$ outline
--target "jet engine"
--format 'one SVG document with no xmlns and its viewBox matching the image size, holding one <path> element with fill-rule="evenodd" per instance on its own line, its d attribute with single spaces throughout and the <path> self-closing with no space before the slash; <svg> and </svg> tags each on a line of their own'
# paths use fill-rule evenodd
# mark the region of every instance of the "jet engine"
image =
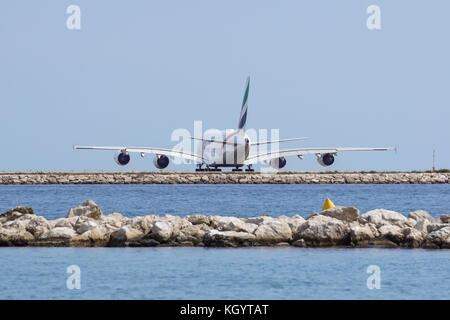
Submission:
<svg viewBox="0 0 450 320">
<path fill-rule="evenodd" d="M 317 155 L 317 160 L 320 165 L 325 167 L 333 164 L 335 159 L 333 154 L 327 153 L 325 154 L 323 154 Z"/>
<path fill-rule="evenodd" d="M 117 164 L 123 166 L 128 164 L 130 160 L 130 155 L 125 151 L 120 151 L 120 152 L 116 154 L 114 159 Z"/>
<path fill-rule="evenodd" d="M 269 165 L 274 169 L 279 169 L 283 168 L 286 164 L 286 160 L 285 157 L 278 157 L 280 158 L 275 158 L 270 160 Z"/>
<path fill-rule="evenodd" d="M 153 162 L 156 168 L 161 169 L 162 169 L 166 168 L 169 164 L 169 159 L 167 156 L 163 155 L 156 155 L 154 159 L 153 158 Z"/>
</svg>

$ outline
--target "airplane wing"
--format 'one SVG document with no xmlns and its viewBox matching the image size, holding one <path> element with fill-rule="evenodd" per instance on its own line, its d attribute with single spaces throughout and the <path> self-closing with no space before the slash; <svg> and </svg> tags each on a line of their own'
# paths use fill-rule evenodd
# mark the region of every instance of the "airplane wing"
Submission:
<svg viewBox="0 0 450 320">
<path fill-rule="evenodd" d="M 123 151 L 131 153 L 140 153 L 141 155 L 146 154 L 152 154 L 165 155 L 169 157 L 176 157 L 184 159 L 189 161 L 193 161 L 202 163 L 205 160 L 200 156 L 195 154 L 179 151 L 167 149 L 158 148 L 142 147 L 127 147 L 123 146 L 119 147 L 109 146 L 74 146 L 73 149 L 97 150 L 108 150 Z"/>
<path fill-rule="evenodd" d="M 343 151 L 382 151 L 393 150 L 396 148 L 303 148 L 299 149 L 294 149 L 282 150 L 250 156 L 244 163 L 244 165 L 254 164 L 258 162 L 265 161 L 269 161 L 275 158 L 293 156 L 298 156 L 300 157 L 307 154 L 323 154 L 327 153 L 336 154 Z"/>
</svg>

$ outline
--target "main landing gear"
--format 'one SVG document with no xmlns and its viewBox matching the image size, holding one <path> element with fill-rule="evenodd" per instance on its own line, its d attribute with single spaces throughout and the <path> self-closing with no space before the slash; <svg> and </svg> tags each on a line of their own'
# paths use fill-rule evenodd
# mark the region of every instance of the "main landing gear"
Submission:
<svg viewBox="0 0 450 320">
<path fill-rule="evenodd" d="M 197 164 L 196 172 L 201 172 L 208 171 L 219 172 L 223 171 L 221 169 L 217 167 L 213 167 L 207 166 L 204 168 L 202 168 L 203 164 Z M 254 172 L 254 170 L 252 167 L 252 165 L 248 165 L 246 169 L 245 170 L 247 172 Z M 238 167 L 232 169 L 233 172 L 241 172 L 244 170 Z"/>
<path fill-rule="evenodd" d="M 253 170 L 252 165 L 249 164 L 247 167 L 248 168 L 244 170 L 247 172 L 254 172 L 254 168 Z"/>
<path fill-rule="evenodd" d="M 253 170 L 252 165 L 248 165 L 247 167 L 248 168 L 244 170 L 247 172 L 254 172 L 254 168 Z M 240 172 L 244 171 L 239 167 L 237 167 L 231 170 L 234 172 Z"/>
<path fill-rule="evenodd" d="M 214 171 L 219 172 L 221 171 L 221 169 L 216 167 L 211 167 L 207 166 L 206 168 L 202 168 L 202 164 L 198 164 L 196 170 L 196 172 L 210 171 Z"/>
</svg>

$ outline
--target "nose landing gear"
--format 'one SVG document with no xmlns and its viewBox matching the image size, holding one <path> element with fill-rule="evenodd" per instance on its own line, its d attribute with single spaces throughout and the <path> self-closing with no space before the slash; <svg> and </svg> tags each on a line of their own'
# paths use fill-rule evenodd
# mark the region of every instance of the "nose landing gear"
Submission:
<svg viewBox="0 0 450 320">
<path fill-rule="evenodd" d="M 207 169 L 203 169 L 202 166 L 204 164 L 197 164 L 197 167 L 195 171 L 198 172 L 204 171 Z"/>
</svg>

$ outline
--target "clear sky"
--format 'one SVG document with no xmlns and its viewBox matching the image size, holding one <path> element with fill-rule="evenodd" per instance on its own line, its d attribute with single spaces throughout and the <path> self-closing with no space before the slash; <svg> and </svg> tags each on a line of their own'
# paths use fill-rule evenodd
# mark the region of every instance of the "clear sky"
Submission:
<svg viewBox="0 0 450 320">
<path fill-rule="evenodd" d="M 134 156 L 127 167 L 118 167 L 113 160 L 114 151 L 72 151 L 72 145 L 128 145 L 172 148 L 170 136 L 174 129 L 183 128 L 193 131 L 194 120 L 202 120 L 205 128 L 233 128 L 237 125 L 246 75 L 251 75 L 247 128 L 280 129 L 280 138 L 308 136 L 311 140 L 289 143 L 281 147 L 384 146 L 398 145 L 398 152 L 344 153 L 339 155 L 334 166 L 323 169 L 311 155 L 302 161 L 294 157 L 288 159 L 285 170 L 398 170 L 431 169 L 432 152 L 435 148 L 437 168 L 450 168 L 450 40 L 450 1 L 378 0 L 308 1 L 222 0 L 109 1 L 104 0 L 38 1 L 7 1 L 0 3 L 0 144 L 3 154 L 0 158 L 0 171 L 27 170 L 155 170 L 150 157 Z M 70 30 L 66 27 L 67 7 L 72 4 L 81 7 L 81 30 Z M 366 8 L 373 3 L 381 8 L 381 30 L 368 30 Z M 189 170 L 193 165 L 170 166 L 168 170 Z"/>
</svg>

